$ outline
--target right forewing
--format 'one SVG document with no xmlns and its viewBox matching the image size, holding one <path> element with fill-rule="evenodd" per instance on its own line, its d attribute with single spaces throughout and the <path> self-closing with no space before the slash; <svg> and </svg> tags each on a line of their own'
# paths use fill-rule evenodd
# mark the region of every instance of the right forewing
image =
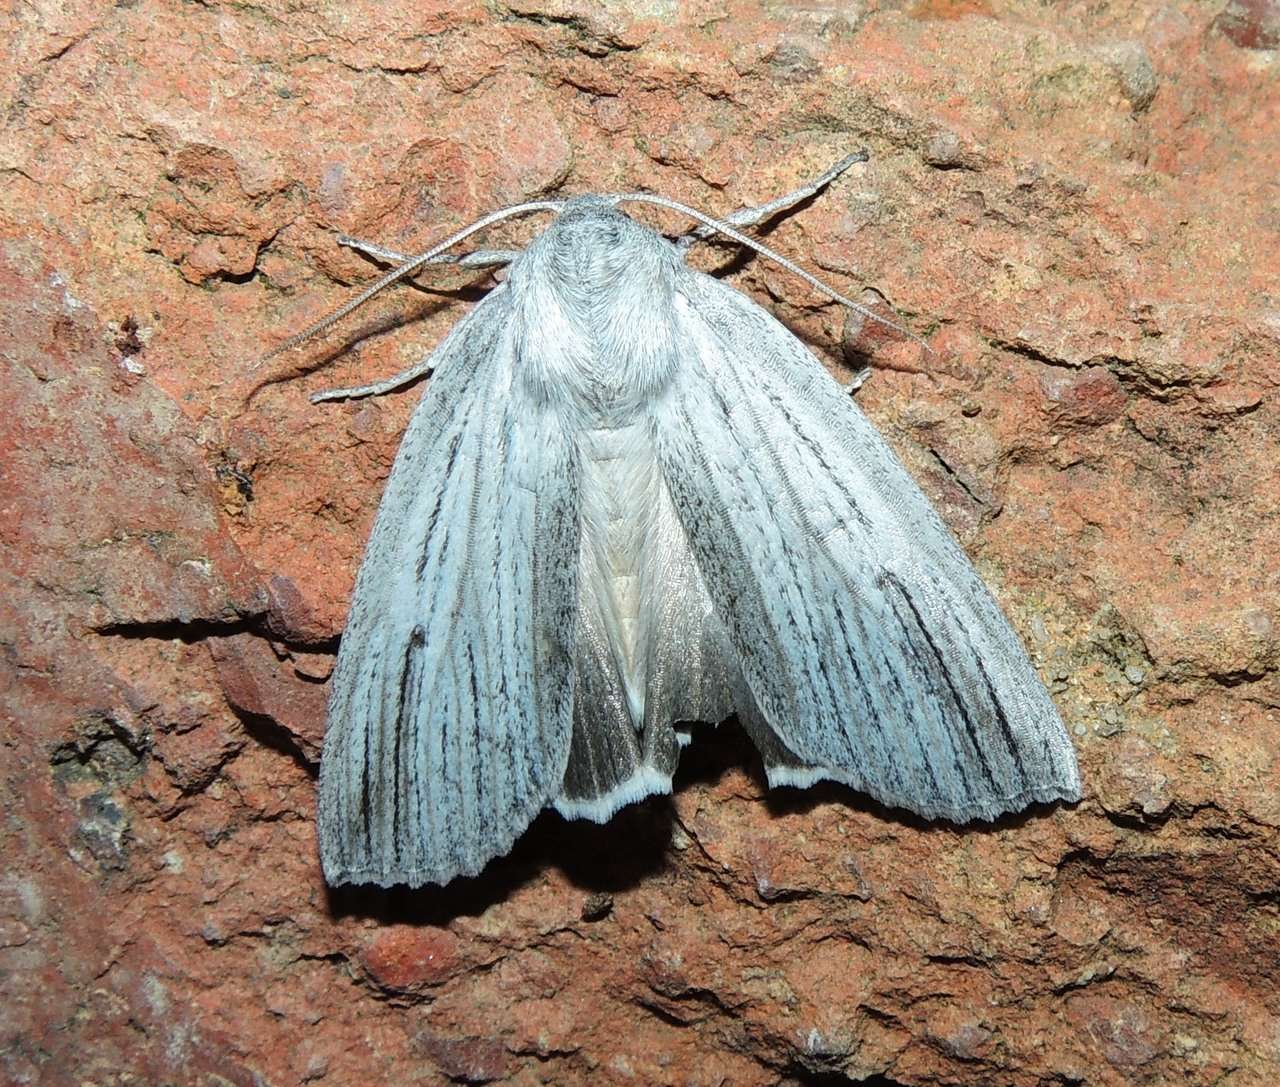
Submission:
<svg viewBox="0 0 1280 1087">
<path fill-rule="evenodd" d="M 808 351 L 761 308 L 714 279 L 689 271 L 676 298 L 677 320 L 688 355 L 675 385 L 653 412 L 655 440 L 669 487 L 712 600 L 728 632 L 749 693 L 739 698 L 738 711 L 761 745 L 772 784 L 804 784 L 824 776 L 844 781 L 886 802 L 932 817 L 989 819 L 1032 802 L 1079 797 L 1075 756 L 1060 719 L 1015 634 L 956 542 L 881 437 Z"/>
<path fill-rule="evenodd" d="M 334 676 L 321 770 L 319 831 L 323 866 L 329 883 L 424 884 L 476 873 L 488 860 L 507 851 L 536 814 L 561 788 L 567 761 L 572 713 L 571 671 L 577 538 L 574 462 L 560 422 L 545 407 L 522 395 L 510 329 L 510 301 L 500 286 L 460 322 L 437 352 L 434 375 L 403 439 L 360 570 Z"/>
</svg>

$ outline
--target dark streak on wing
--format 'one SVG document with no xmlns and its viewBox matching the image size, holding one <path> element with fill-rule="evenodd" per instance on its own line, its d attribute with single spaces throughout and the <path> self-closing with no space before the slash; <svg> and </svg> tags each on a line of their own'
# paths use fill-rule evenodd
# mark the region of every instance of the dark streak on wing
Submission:
<svg viewBox="0 0 1280 1087">
<path fill-rule="evenodd" d="M 426 565 L 435 527 L 440 513 L 444 497 L 448 490 L 448 484 L 457 462 L 458 450 L 462 435 L 460 430 L 451 438 L 446 455 L 446 460 L 434 506 L 429 515 L 422 534 L 423 546 L 418 559 L 416 568 L 417 578 L 421 580 Z"/>
<path fill-rule="evenodd" d="M 1000 727 L 1002 735 L 1025 781 L 1027 777 L 1013 733 L 1012 725 L 1005 712 L 1002 702 L 998 697 L 983 660 L 975 651 L 973 655 L 992 703 L 995 709 L 997 721 Z M 1047 752 L 1047 742 L 1045 748 Z"/>
<path fill-rule="evenodd" d="M 476 728 L 475 743 L 477 748 L 485 742 L 485 737 L 479 735 L 478 724 L 480 699 L 474 647 L 469 640 L 466 649 L 466 656 L 469 686 L 471 697 L 471 705 L 476 708 L 473 717 Z M 483 778 L 484 764 L 480 758 L 472 757 L 472 783 L 477 797 L 483 797 L 485 793 Z M 484 823 L 483 812 L 477 809 L 476 818 L 479 823 Z M 483 830 L 487 831 L 487 826 Z"/>
<path fill-rule="evenodd" d="M 836 600 L 833 608 L 846 658 L 863 700 L 865 719 L 881 739 L 887 751 L 887 741 L 883 723 L 875 710 L 869 687 L 858 662 L 854 647 L 856 643 L 847 629 L 844 613 Z M 941 796 L 942 792 L 928 758 L 922 758 L 924 766 L 936 793 Z M 900 770 L 896 763 L 890 762 L 886 769 L 900 790 L 903 786 Z M 849 730 L 845 729 L 841 732 L 845 739 L 846 748 L 850 753 L 851 763 L 857 757 Z M 924 756 L 922 743 L 917 732 L 915 739 Z M 859 618 L 855 615 L 858 626 L 863 627 Z M 897 682 L 896 676 L 890 672 L 893 682 Z"/>
<path fill-rule="evenodd" d="M 399 862 L 401 847 L 400 835 L 401 815 L 400 805 L 403 788 L 402 746 L 404 717 L 409 701 L 410 682 L 414 675 L 417 653 L 424 641 L 423 627 L 419 624 L 414 627 L 405 648 L 400 679 L 394 728 L 393 761 L 394 788 L 392 820 L 392 836 L 394 855 Z"/>
<path fill-rule="evenodd" d="M 415 698 L 414 709 L 410 716 L 412 727 L 409 739 L 409 751 L 418 752 L 420 714 L 417 710 L 416 700 L 423 698 L 423 680 L 421 658 L 420 652 L 414 659 L 417 665 L 417 670 L 414 694 Z M 414 774 L 412 784 L 418 803 L 417 809 L 419 819 L 424 808 L 422 793 L 422 775 Z M 411 644 L 420 650 L 425 644 L 425 631 L 421 623 L 416 623 L 411 634 Z"/>
<path fill-rule="evenodd" d="M 737 369 L 733 373 L 757 433 L 766 438 L 761 444 L 773 466 L 777 478 L 781 481 L 792 511 L 805 531 L 811 543 L 826 555 L 822 535 L 813 524 L 797 491 L 795 482 L 776 446 L 767 440 L 768 429 L 761 419 L 758 407 L 752 401 Z M 770 408 L 778 413 L 787 424 L 793 436 L 809 449 L 822 469 L 830 476 L 833 470 L 823 455 L 820 448 L 803 430 L 796 419 L 788 412 L 782 399 L 766 389 Z M 818 654 L 817 667 L 823 678 L 827 705 L 833 719 L 839 716 L 841 698 L 828 673 L 825 657 Z M 784 547 L 780 556 L 787 566 L 792 584 L 799 588 L 805 584 L 807 572 L 796 566 L 803 556 L 799 547 Z M 820 618 L 807 606 L 801 609 L 809 639 L 814 644 L 822 644 Z M 850 513 L 865 527 L 871 528 L 867 517 L 858 507 L 852 494 L 843 494 Z M 847 729 L 839 731 L 853 765 L 858 757 L 851 744 Z M 847 576 L 834 563 L 827 569 L 852 589 Z M 806 564 L 813 565 L 813 556 L 806 553 L 803 557 Z M 726 425 L 730 425 L 728 409 L 724 407 Z M 798 616 L 792 611 L 793 624 Z M 716 397 L 723 406 L 723 398 Z"/>
<path fill-rule="evenodd" d="M 371 715 L 366 726 L 360 787 L 361 812 L 366 838 L 371 838 L 371 808 L 370 785 L 371 772 L 370 759 L 370 734 L 373 720 Z"/>
<path fill-rule="evenodd" d="M 821 447 L 804 429 L 787 407 L 783 399 L 767 391 L 771 405 L 786 422 L 793 437 L 808 449 L 828 478 L 835 478 L 835 469 L 824 455 Z M 845 491 L 841 496 L 847 504 L 849 511 L 862 526 L 870 532 L 873 527 L 871 521 L 859 506 L 853 493 Z M 778 471 L 791 491 L 790 476 L 786 471 L 776 449 L 772 445 L 768 447 Z M 796 509 L 803 512 L 803 504 L 796 499 Z M 821 537 L 815 533 L 814 539 L 820 541 Z M 757 422 L 757 426 L 764 433 L 764 428 Z"/>
<path fill-rule="evenodd" d="M 919 729 L 913 728 L 910 730 L 913 741 L 920 755 L 920 761 L 936 791 L 940 799 L 944 794 L 938 781 L 930 758 Z M 889 685 L 900 706 L 909 706 L 911 702 L 903 688 L 893 664 L 885 656 L 884 663 Z M 896 778 L 901 785 L 901 774 Z M 914 657 L 914 646 L 912 650 Z"/>
<path fill-rule="evenodd" d="M 912 596 L 900 579 L 890 573 L 885 573 L 882 580 L 891 585 L 910 610 L 916 625 L 937 661 L 937 668 L 931 672 L 943 678 L 962 720 L 981 769 L 991 786 L 994 795 L 999 795 L 999 790 L 993 770 L 987 758 L 978 729 L 963 695 L 957 688 L 952 678 L 949 664 L 925 622 Z M 1006 722 L 1006 738 L 1009 743 L 1012 759 L 1025 781 L 1025 776 L 1020 757 L 1007 732 Z M 993 697 L 992 701 L 999 716 L 1003 719 L 1003 712 L 999 707 L 999 701 Z"/>
<path fill-rule="evenodd" d="M 750 569 L 745 546 L 731 521 L 726 517 L 717 518 L 719 539 L 717 550 L 729 552 L 733 560 L 732 566 L 740 570 Z M 680 492 L 680 499 L 689 509 L 706 509 L 711 507 L 697 492 L 685 486 L 685 482 L 677 473 L 667 473 L 666 477 L 669 489 Z M 693 421 L 683 404 L 680 408 L 680 416 L 686 428 L 686 434 L 697 452 L 699 467 L 704 474 L 710 475 L 710 463 Z M 699 553 L 698 543 L 691 534 L 690 541 L 703 576 L 707 576 L 703 555 Z M 755 609 L 762 624 L 770 621 L 768 610 L 761 601 L 755 601 Z M 732 616 L 721 615 L 721 620 L 729 631 L 733 631 Z M 768 637 L 771 644 L 778 643 L 778 632 L 770 626 Z M 722 399 L 717 397 L 728 426 L 728 410 Z M 728 585 L 736 591 L 742 581 L 730 579 Z M 729 602 L 731 610 L 737 611 L 738 603 L 736 598 Z M 789 687 L 792 683 L 793 676 L 782 676 Z"/>
</svg>

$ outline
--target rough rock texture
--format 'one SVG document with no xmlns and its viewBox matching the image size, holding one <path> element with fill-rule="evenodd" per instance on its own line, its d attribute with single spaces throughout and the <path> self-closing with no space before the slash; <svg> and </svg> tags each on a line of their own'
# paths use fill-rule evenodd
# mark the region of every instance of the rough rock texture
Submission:
<svg viewBox="0 0 1280 1087">
<path fill-rule="evenodd" d="M 8 7 L 0 148 L 0 340 L 6 407 L 0 427 L 0 796 L 4 806 L 0 887 L 0 1080 L 58 1085 L 379 1083 L 806 1084 L 1275 1084 L 1280 1070 L 1280 411 L 1279 10 L 1273 0 L 1100 4 L 919 0 L 901 3 L 565 0 L 98 4 L 77 0 Z M 602 829 L 542 816 L 509 857 L 444 892 L 326 892 L 316 864 L 313 807 L 326 682 L 363 541 L 415 394 L 313 409 L 308 392 L 391 373 L 427 351 L 490 280 L 445 271 L 389 294 L 323 341 L 255 369 L 254 359 L 374 275 L 369 263 L 333 244 L 339 231 L 410 249 L 505 202 L 551 193 L 647 187 L 720 213 L 774 195 L 861 145 L 872 160 L 769 232 L 770 243 L 928 335 L 937 358 L 858 325 L 782 270 L 713 246 L 697 257 L 778 312 L 845 379 L 866 359 L 877 371 L 857 395 L 937 502 L 1026 638 L 1076 740 L 1086 783 L 1083 802 L 968 831 L 906 820 L 835 787 L 770 795 L 737 727 L 708 728 L 687 754 L 676 797 L 631 808 Z M 529 236 L 527 222 L 496 231 L 490 245 Z"/>
</svg>

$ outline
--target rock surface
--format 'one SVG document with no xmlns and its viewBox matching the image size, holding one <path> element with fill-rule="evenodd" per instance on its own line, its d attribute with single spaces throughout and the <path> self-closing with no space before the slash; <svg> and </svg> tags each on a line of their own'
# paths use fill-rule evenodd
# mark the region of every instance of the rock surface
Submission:
<svg viewBox="0 0 1280 1087">
<path fill-rule="evenodd" d="M 0 793 L 5 811 L 0 882 L 0 1078 L 15 1084 L 589 1083 L 594 1084 L 1274 1084 L 1280 1077 L 1280 474 L 1280 250 L 1277 7 L 1269 0 L 1082 5 L 916 0 L 903 4 L 524 0 L 504 3 L 70 3 L 9 9 L 0 158 L 0 349 L 8 404 L 0 428 Z M 339 232 L 410 250 L 501 204 L 555 192 L 649 188 L 720 213 L 773 196 L 862 145 L 872 159 L 767 235 L 844 292 L 884 301 L 932 343 L 937 359 L 857 326 L 784 271 L 712 246 L 696 257 L 775 310 L 845 381 L 866 361 L 876 370 L 857 395 L 953 526 L 1025 638 L 1076 740 L 1086 787 L 1081 804 L 966 830 L 904 820 L 836 787 L 770 794 L 737 726 L 707 729 L 687 753 L 674 798 L 629 808 L 603 829 L 542 816 L 509 857 L 446 891 L 326 892 L 316 865 L 313 808 L 325 686 L 362 546 L 414 395 L 311 408 L 307 393 L 395 372 L 435 343 L 490 280 L 451 271 L 389 293 L 325 340 L 256 368 L 255 358 L 372 278 L 370 264 L 333 243 Z M 489 245 L 528 237 L 528 223 L 496 230 Z"/>
</svg>

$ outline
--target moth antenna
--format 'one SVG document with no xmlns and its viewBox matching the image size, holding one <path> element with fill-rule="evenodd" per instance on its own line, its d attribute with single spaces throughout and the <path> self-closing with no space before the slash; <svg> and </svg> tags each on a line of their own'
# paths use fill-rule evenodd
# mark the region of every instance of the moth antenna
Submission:
<svg viewBox="0 0 1280 1087">
<path fill-rule="evenodd" d="M 735 241 L 750 248 L 795 275 L 835 301 L 877 323 L 900 333 L 917 343 L 930 354 L 936 354 L 924 339 L 903 325 L 877 315 L 868 308 L 844 296 L 790 260 L 764 244 L 749 237 L 728 224 L 668 198 L 646 193 L 615 194 L 609 197 L 614 203 L 631 202 L 647 203 L 680 212 Z"/>
<path fill-rule="evenodd" d="M 463 228 L 428 250 L 411 258 L 389 271 L 355 297 L 332 311 L 309 327 L 285 340 L 258 359 L 260 365 L 323 332 L 386 288 L 405 277 L 472 234 L 494 223 L 513 216 L 540 211 L 560 212 L 563 206 L 560 201 L 534 201 L 497 210 Z"/>
</svg>

